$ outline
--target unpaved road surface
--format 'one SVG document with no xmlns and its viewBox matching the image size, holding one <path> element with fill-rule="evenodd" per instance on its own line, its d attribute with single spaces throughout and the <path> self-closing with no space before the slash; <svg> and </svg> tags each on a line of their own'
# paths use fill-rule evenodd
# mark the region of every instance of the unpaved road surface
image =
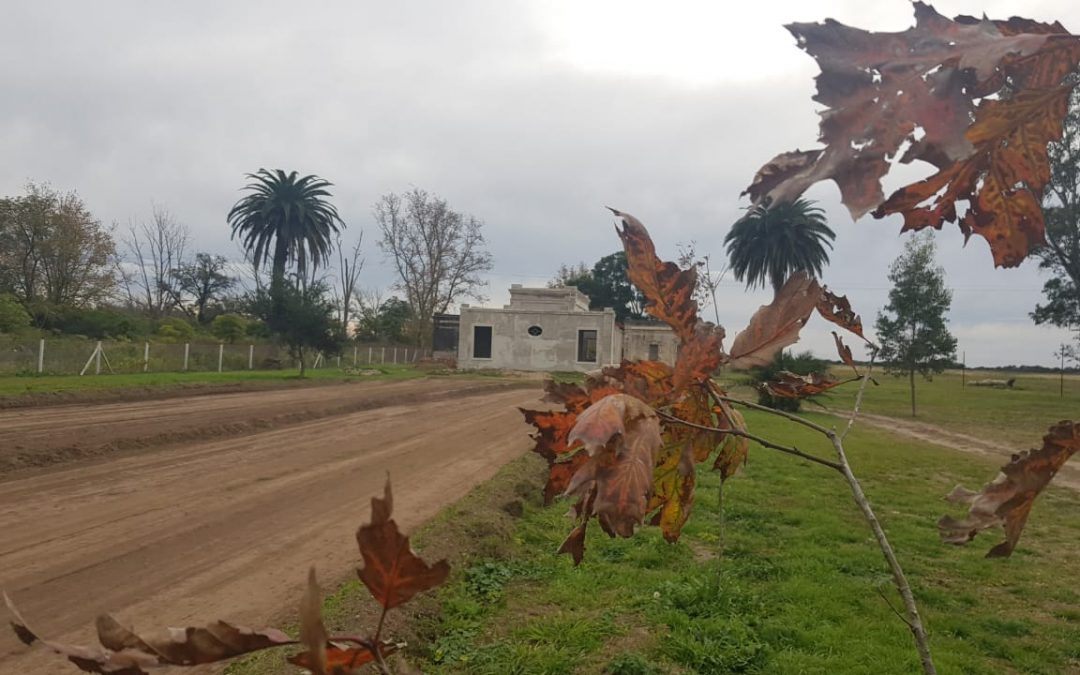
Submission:
<svg viewBox="0 0 1080 675">
<path fill-rule="evenodd" d="M 540 387 L 465 380 L 419 380 L 105 405 L 46 408 L 0 412 L 0 448 L 18 444 L 21 454 L 45 456 L 78 443 L 99 457 L 43 470 L 19 471 L 0 482 L 0 582 L 38 631 L 61 642 L 93 644 L 94 616 L 105 611 L 141 631 L 200 623 L 219 618 L 258 627 L 297 604 L 308 567 L 315 564 L 325 587 L 350 575 L 358 559 L 354 537 L 355 527 L 368 517 L 372 495 L 380 494 L 388 471 L 393 479 L 396 521 L 408 532 L 529 448 L 527 429 L 515 407 L 537 402 Z M 5 626 L 0 642 L 0 673 L 48 673 L 79 672 L 56 655 L 20 646 Z M 239 425 L 233 437 L 160 443 L 195 428 L 228 431 L 225 425 Z M 127 451 L 99 454 L 117 439 L 126 439 Z M 252 432 L 252 419 L 272 428 Z"/>
</svg>

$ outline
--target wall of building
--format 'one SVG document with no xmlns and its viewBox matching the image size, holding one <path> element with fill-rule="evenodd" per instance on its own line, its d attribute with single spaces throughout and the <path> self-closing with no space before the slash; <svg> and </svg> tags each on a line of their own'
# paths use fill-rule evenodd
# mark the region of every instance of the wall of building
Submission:
<svg viewBox="0 0 1080 675">
<path fill-rule="evenodd" d="M 648 326 L 628 324 L 624 327 L 623 338 L 623 358 L 627 360 L 650 360 L 650 345 L 657 345 L 658 360 L 673 366 L 676 360 L 679 341 L 672 329 L 665 325 Z"/>
<path fill-rule="evenodd" d="M 609 309 L 600 312 L 473 308 L 466 305 L 461 310 L 458 358 L 458 367 L 466 369 L 492 368 L 518 370 L 555 371 L 588 371 L 618 363 L 621 357 L 623 338 L 621 329 L 616 325 L 614 311 Z M 597 330 L 597 360 L 593 362 L 579 362 L 578 360 L 578 330 Z M 491 359 L 474 359 L 474 326 L 492 326 Z M 531 335 L 528 330 L 534 326 L 540 329 L 540 335 Z"/>
</svg>

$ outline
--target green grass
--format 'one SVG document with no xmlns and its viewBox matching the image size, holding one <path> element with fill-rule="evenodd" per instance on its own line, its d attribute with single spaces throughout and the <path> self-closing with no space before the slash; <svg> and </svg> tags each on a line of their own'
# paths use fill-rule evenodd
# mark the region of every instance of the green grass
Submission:
<svg viewBox="0 0 1080 675">
<path fill-rule="evenodd" d="M 962 386 L 960 372 L 948 372 L 933 376 L 932 382 L 916 377 L 916 420 L 985 439 L 1013 444 L 1019 450 L 1040 445 L 1040 439 L 1051 424 L 1063 419 L 1073 419 L 1080 415 L 1080 377 L 1070 376 L 1065 377 L 1064 397 L 1059 395 L 1059 381 L 1056 375 L 1023 374 L 978 371 L 967 373 L 968 386 Z M 912 420 L 908 378 L 876 373 L 877 387 L 871 384 L 866 396 L 864 408 L 867 412 Z M 849 409 L 857 388 L 847 384 L 844 389 L 831 396 L 827 404 L 830 408 Z M 982 379 L 1007 379 L 1017 377 L 1013 390 L 970 386 L 970 381 Z M 812 410 L 814 406 L 808 404 L 805 409 Z"/>
<path fill-rule="evenodd" d="M 142 373 L 131 374 L 73 375 L 25 375 L 0 377 L 0 397 L 14 397 L 31 394 L 51 394 L 100 391 L 130 388 L 155 390 L 196 386 L 209 386 L 248 383 L 290 383 L 300 381 L 296 370 L 251 371 Z M 375 379 L 401 379 L 413 377 L 422 377 L 425 373 L 410 366 L 387 364 L 372 366 L 372 370 L 380 371 L 378 375 L 353 375 L 341 369 L 331 368 L 308 370 L 305 379 L 320 381 L 351 381 Z"/>
<path fill-rule="evenodd" d="M 910 634 L 884 598 L 899 607 L 886 566 L 842 479 L 824 468 L 756 448 L 747 467 L 725 486 L 725 549 L 720 558 L 716 476 L 701 475 L 695 511 L 678 544 L 668 544 L 650 527 L 628 540 L 608 538 L 596 527 L 590 528 L 585 562 L 578 568 L 554 552 L 569 529 L 565 502 L 546 508 L 529 504 L 512 533 L 509 552 L 460 568 L 439 595 L 441 610 L 428 640 L 415 648 L 425 672 L 513 674 L 602 673 L 915 673 L 919 669 Z M 857 429 L 847 443 L 852 461 L 910 577 L 930 632 L 940 673 L 1080 673 L 1080 594 L 1062 571 L 1080 566 L 1080 521 L 1075 516 L 1080 499 L 1074 492 L 1050 488 L 1036 505 L 1017 552 L 1009 560 L 987 560 L 983 556 L 999 535 L 986 533 L 966 548 L 941 545 L 934 522 L 947 508 L 940 498 L 958 482 L 975 487 L 994 475 L 996 462 L 899 439 L 880 430 Z M 758 433 L 824 452 L 823 439 L 770 417 L 750 413 L 747 420 Z"/>
</svg>

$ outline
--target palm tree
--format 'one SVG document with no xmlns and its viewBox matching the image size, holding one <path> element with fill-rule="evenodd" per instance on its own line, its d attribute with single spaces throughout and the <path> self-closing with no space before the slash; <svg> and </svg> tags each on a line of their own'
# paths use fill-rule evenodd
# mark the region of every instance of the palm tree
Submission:
<svg viewBox="0 0 1080 675">
<path fill-rule="evenodd" d="M 802 270 L 815 277 L 820 275 L 830 258 L 826 247 L 831 251 L 835 233 L 827 226 L 823 211 L 811 201 L 800 199 L 793 203 L 763 204 L 752 207 L 748 213 L 737 221 L 724 239 L 732 270 L 736 278 L 746 283 L 747 288 L 771 284 L 775 292 L 780 289 L 793 272 Z"/>
<path fill-rule="evenodd" d="M 255 266 L 271 262 L 271 280 L 270 293 L 276 303 L 280 300 L 288 262 L 296 262 L 299 277 L 305 278 L 309 264 L 314 268 L 329 261 L 334 237 L 344 225 L 336 209 L 326 198 L 333 196 L 327 189 L 332 184 L 314 175 L 299 177 L 297 172 L 286 173 L 279 169 L 272 172 L 262 167 L 255 173 L 246 175 L 252 181 L 243 189 L 249 192 L 233 206 L 227 217 L 234 239 L 240 234 L 244 248 L 251 254 Z"/>
</svg>

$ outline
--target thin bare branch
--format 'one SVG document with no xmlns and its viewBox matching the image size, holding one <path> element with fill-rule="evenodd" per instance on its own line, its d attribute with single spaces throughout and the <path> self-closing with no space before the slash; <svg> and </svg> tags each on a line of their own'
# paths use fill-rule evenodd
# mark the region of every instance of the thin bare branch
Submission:
<svg viewBox="0 0 1080 675">
<path fill-rule="evenodd" d="M 832 431 L 825 427 L 799 416 L 790 413 L 729 396 L 723 393 L 715 383 L 710 379 L 706 383 L 712 396 L 719 400 L 743 406 L 752 409 L 780 416 L 814 430 L 825 435 L 829 435 Z"/>
<path fill-rule="evenodd" d="M 873 368 L 876 352 L 871 352 L 871 357 L 863 375 L 861 381 L 851 413 L 844 430 L 840 435 L 840 441 L 844 440 L 853 427 L 861 409 L 862 400 L 868 383 L 871 378 L 871 373 Z"/>
<path fill-rule="evenodd" d="M 808 460 L 839 471 L 843 470 L 839 464 L 801 451 L 794 447 L 784 446 L 777 444 L 751 433 L 737 429 L 725 429 L 699 424 L 682 419 L 662 411 L 657 411 L 658 415 L 663 419 L 689 427 L 701 430 L 743 437 L 753 441 L 765 447 Z"/>
</svg>

